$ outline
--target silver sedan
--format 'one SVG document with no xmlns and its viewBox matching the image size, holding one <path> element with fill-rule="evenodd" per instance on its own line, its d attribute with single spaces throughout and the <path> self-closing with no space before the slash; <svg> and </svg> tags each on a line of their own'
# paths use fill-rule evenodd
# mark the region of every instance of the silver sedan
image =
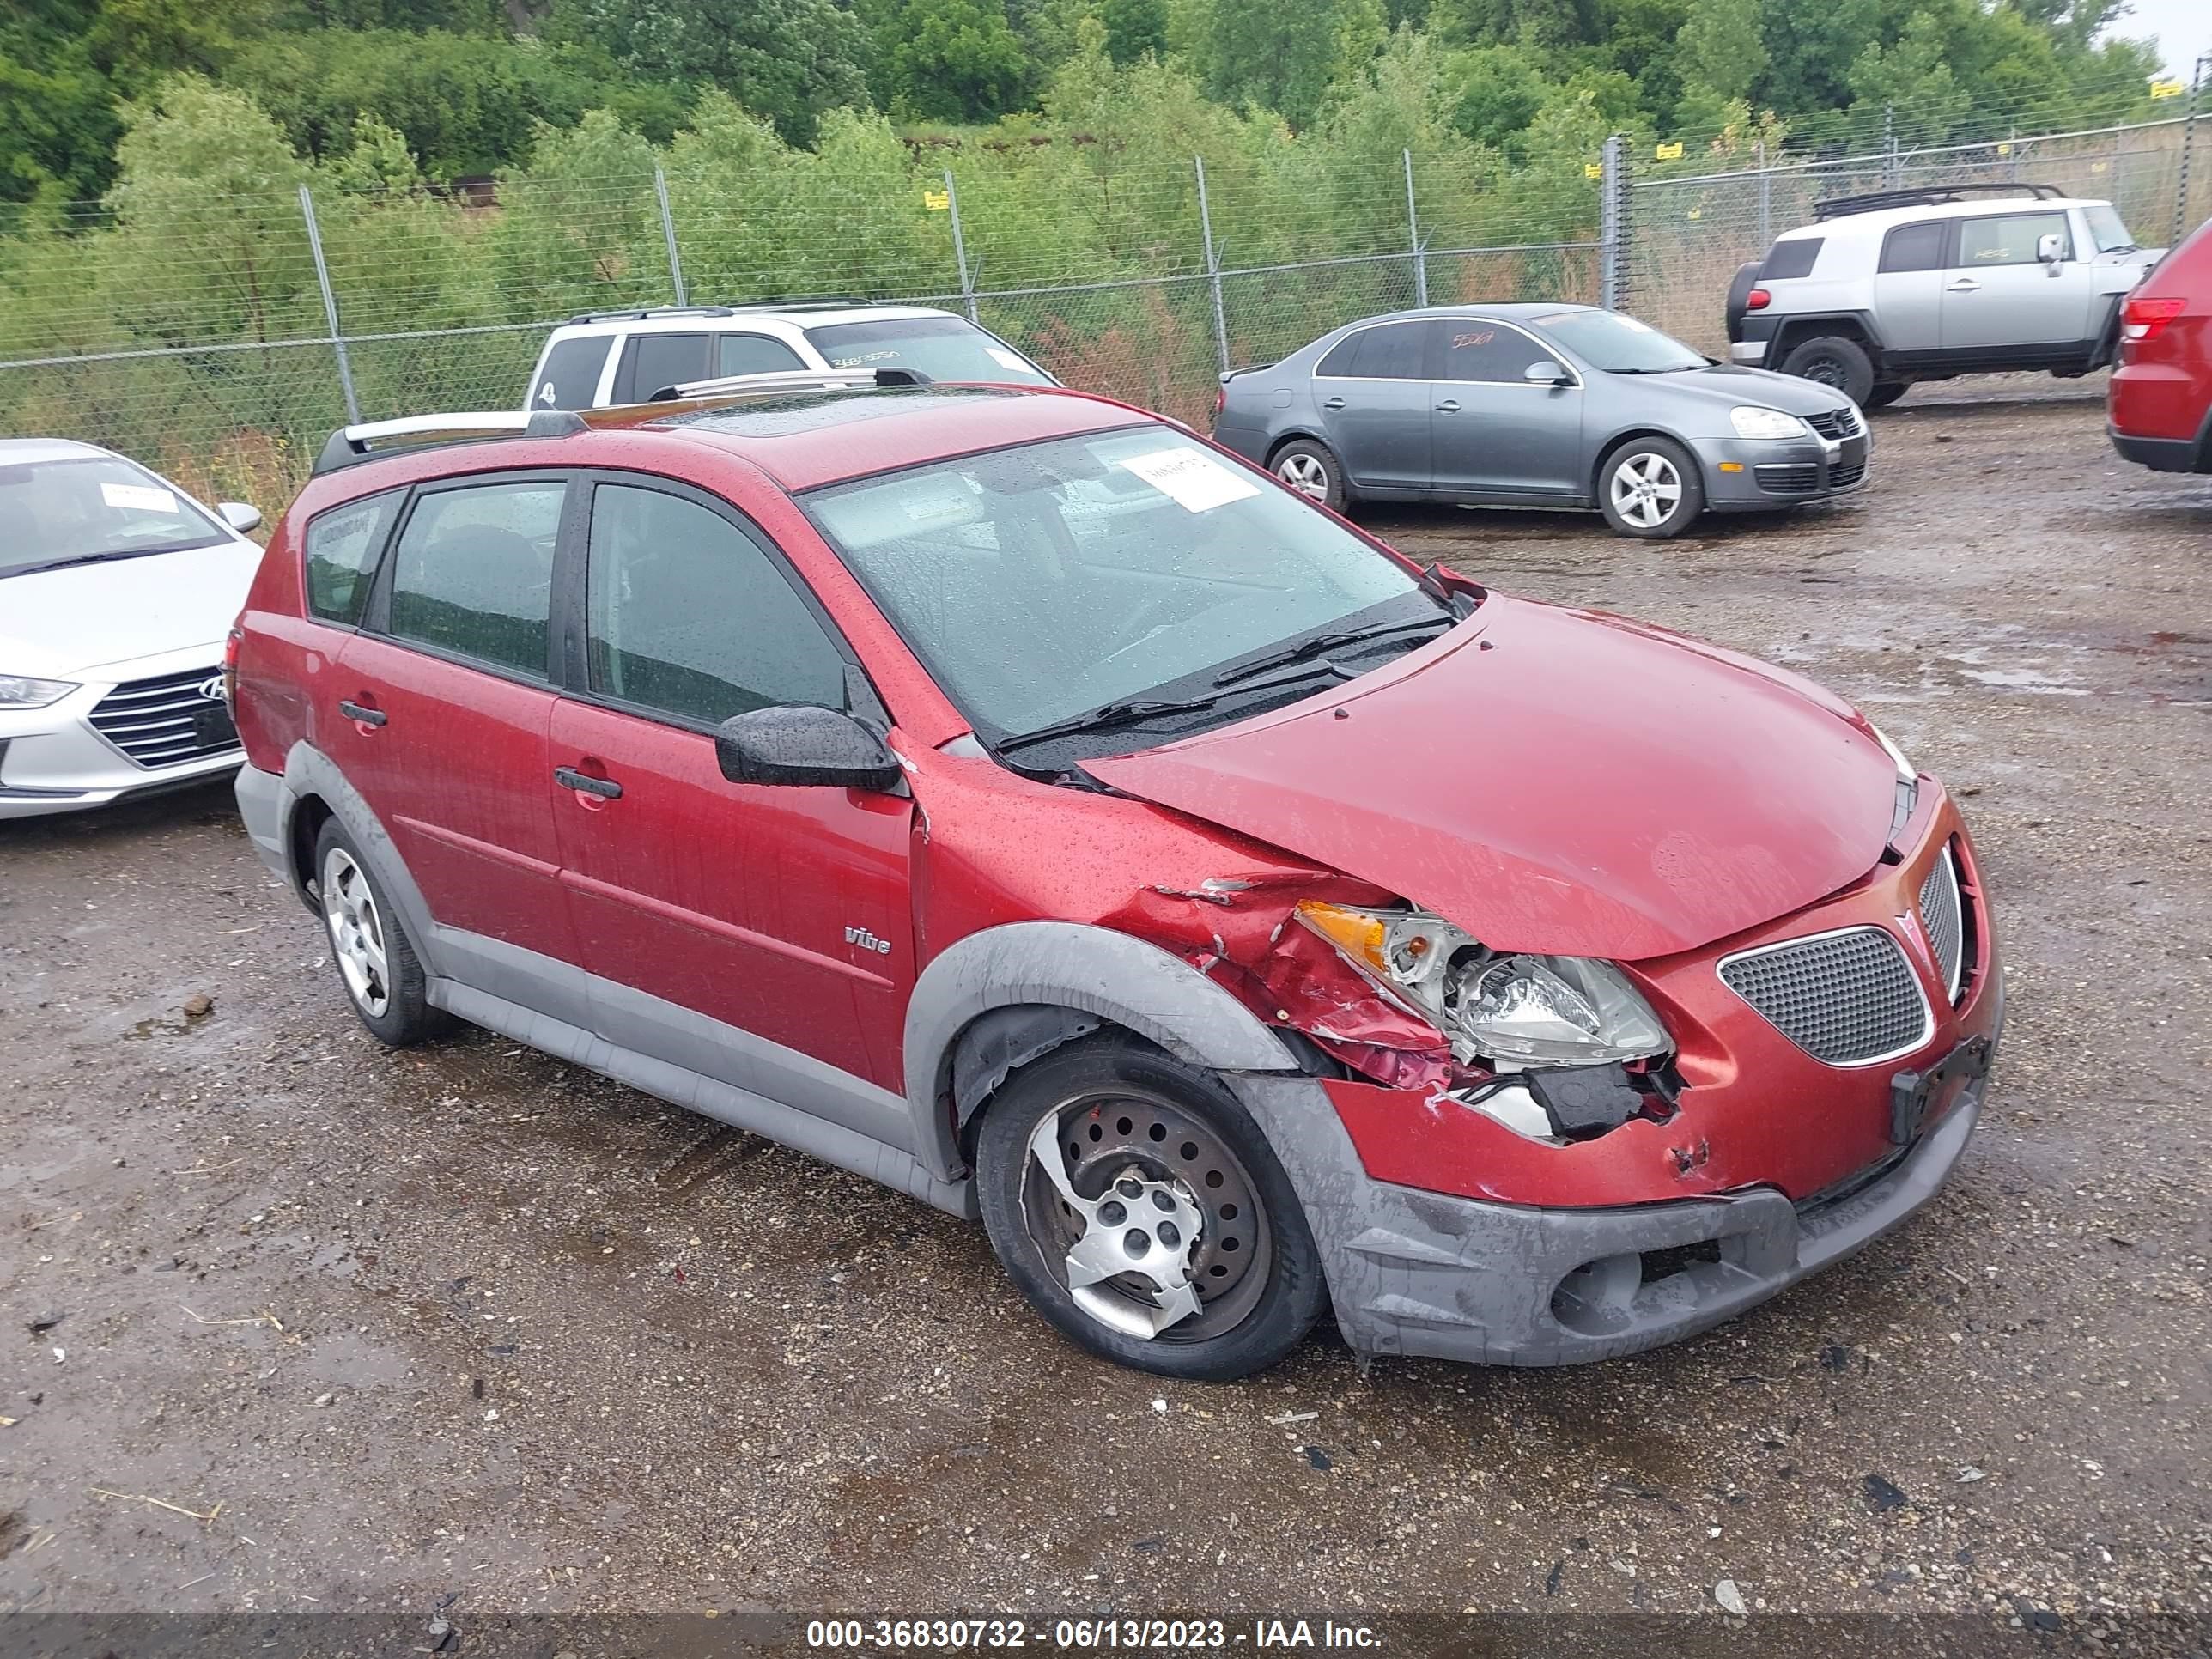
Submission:
<svg viewBox="0 0 2212 1659">
<path fill-rule="evenodd" d="M 1627 315 L 1581 305 L 1523 303 L 1430 308 L 1364 319 L 1332 331 L 1274 365 L 1224 375 L 1212 434 L 1218 443 L 1272 470 L 1295 489 L 1340 511 L 1357 500 L 1437 501 L 1484 506 L 1595 508 L 1622 535 L 1660 539 L 1680 534 L 1705 512 L 1779 507 L 1830 499 L 1864 486 L 1871 444 L 1861 410 L 1839 392 L 1790 376 L 1719 364 Z"/>
</svg>

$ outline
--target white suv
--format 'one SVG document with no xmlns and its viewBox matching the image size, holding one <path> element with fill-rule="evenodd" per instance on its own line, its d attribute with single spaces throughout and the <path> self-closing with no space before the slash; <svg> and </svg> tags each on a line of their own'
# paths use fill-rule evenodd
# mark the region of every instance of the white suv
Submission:
<svg viewBox="0 0 2212 1659">
<path fill-rule="evenodd" d="M 1732 361 L 1799 375 L 1837 388 L 1866 408 L 1893 403 L 1913 382 L 1975 373 L 2046 371 L 2064 378 L 2082 375 L 2115 360 L 2121 301 L 2164 252 L 2140 249 L 2109 201 L 2071 198 L 2051 185 L 2003 185 L 1891 191 L 1818 204 L 1814 223 L 1778 237 L 1762 262 L 1741 268 L 1729 296 L 1727 318 Z"/>
<path fill-rule="evenodd" d="M 526 398 L 528 410 L 579 410 L 648 402 L 674 387 L 737 376 L 836 370 L 908 368 L 933 380 L 1055 386 L 1054 379 L 994 335 L 959 316 L 935 308 L 839 299 L 754 306 L 691 306 L 581 314 L 555 328 L 541 355 Z"/>
</svg>

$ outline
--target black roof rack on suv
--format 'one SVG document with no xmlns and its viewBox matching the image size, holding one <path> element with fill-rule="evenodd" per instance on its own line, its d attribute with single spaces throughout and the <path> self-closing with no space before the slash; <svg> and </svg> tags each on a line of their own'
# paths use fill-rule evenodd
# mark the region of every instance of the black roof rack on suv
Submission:
<svg viewBox="0 0 2212 1659">
<path fill-rule="evenodd" d="M 1899 189 L 1820 201 L 1814 205 L 1813 216 L 1816 222 L 1883 209 L 1935 205 L 1955 202 L 1978 196 L 2025 196 L 2039 200 L 2064 198 L 2067 192 L 2058 186 L 2045 184 L 1978 184 Z"/>
<path fill-rule="evenodd" d="M 879 302 L 864 297 L 846 295 L 810 295 L 786 299 L 728 302 L 728 308 L 734 312 L 768 312 L 842 309 L 872 306 Z"/>
<path fill-rule="evenodd" d="M 698 305 L 695 306 L 666 306 L 576 313 L 566 320 L 571 324 L 647 319 L 665 316 L 691 316 L 718 317 L 732 315 L 732 307 L 723 305 Z"/>
</svg>

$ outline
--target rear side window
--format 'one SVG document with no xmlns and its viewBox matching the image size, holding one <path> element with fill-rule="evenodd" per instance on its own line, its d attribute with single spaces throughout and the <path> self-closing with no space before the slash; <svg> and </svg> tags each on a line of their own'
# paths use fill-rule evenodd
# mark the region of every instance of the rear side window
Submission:
<svg viewBox="0 0 2212 1659">
<path fill-rule="evenodd" d="M 2042 236 L 2054 234 L 2060 238 L 2061 258 L 2072 258 L 2067 215 L 2062 211 L 1979 217 L 1960 221 L 1960 266 L 1965 268 L 2035 264 L 2038 244 Z"/>
<path fill-rule="evenodd" d="M 1362 331 L 1333 349 L 1318 372 L 1351 378 L 1413 380 L 1425 378 L 1425 363 L 1428 325 L 1421 321 L 1384 325 Z"/>
<path fill-rule="evenodd" d="M 529 402 L 532 408 L 582 410 L 594 406 L 600 376 L 613 337 L 601 335 L 573 337 L 556 343 L 547 353 L 539 377 L 532 388 Z"/>
<path fill-rule="evenodd" d="M 613 398 L 617 404 L 649 401 L 657 392 L 709 378 L 709 335 L 701 332 L 632 335 L 627 343 L 613 389 Z"/>
<path fill-rule="evenodd" d="M 593 491 L 586 581 L 590 673 L 592 690 L 655 711 L 711 725 L 765 706 L 791 702 L 845 708 L 845 660 L 823 627 L 762 546 L 729 520 L 697 502 L 652 489 L 603 483 Z"/>
<path fill-rule="evenodd" d="M 716 362 L 713 373 L 720 377 L 795 370 L 806 367 L 796 353 L 781 341 L 763 335 L 750 333 L 725 333 L 717 337 Z"/>
<path fill-rule="evenodd" d="M 390 635 L 543 680 L 547 677 L 552 565 L 566 486 L 559 480 L 530 479 L 438 491 L 419 496 L 393 550 L 389 615 Z"/>
<path fill-rule="evenodd" d="M 1814 236 L 1778 240 L 1771 246 L 1759 272 L 1759 281 L 1784 280 L 1806 277 L 1812 273 L 1825 240 L 1824 237 Z"/>
<path fill-rule="evenodd" d="M 362 500 L 324 513 L 309 522 L 305 538 L 305 563 L 308 611 L 317 618 L 348 626 L 359 625 L 378 559 L 404 492 L 396 491 Z"/>
<path fill-rule="evenodd" d="M 1937 270 L 1943 267 L 1948 226 L 1945 222 L 1936 221 L 1905 225 L 1891 229 L 1885 236 L 1878 268 L 1881 272 L 1907 272 Z"/>
</svg>

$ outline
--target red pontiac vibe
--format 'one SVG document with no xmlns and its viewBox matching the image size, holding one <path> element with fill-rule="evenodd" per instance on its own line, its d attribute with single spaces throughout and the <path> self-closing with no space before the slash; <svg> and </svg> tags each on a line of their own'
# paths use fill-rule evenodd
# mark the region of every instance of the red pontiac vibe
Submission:
<svg viewBox="0 0 2212 1659">
<path fill-rule="evenodd" d="M 476 1023 L 983 1222 L 1006 1271 L 1047 1321 L 1098 1355 L 1172 1376 L 1233 1378 L 1278 1361 L 1329 1310 L 1356 1351 L 1538 1365 L 1619 1356 L 1711 1327 L 1897 1225 L 1941 1186 L 1972 1133 L 2002 1017 L 2002 986 L 1980 869 L 1952 800 L 1844 702 L 1779 669 L 1616 617 L 1528 603 L 1411 562 L 1176 424 L 1066 392 L 921 386 L 668 404 L 381 451 L 431 422 L 341 433 L 272 538 L 233 643 L 243 817 L 261 853 L 325 921 L 354 1012 L 388 1044 Z"/>
</svg>

